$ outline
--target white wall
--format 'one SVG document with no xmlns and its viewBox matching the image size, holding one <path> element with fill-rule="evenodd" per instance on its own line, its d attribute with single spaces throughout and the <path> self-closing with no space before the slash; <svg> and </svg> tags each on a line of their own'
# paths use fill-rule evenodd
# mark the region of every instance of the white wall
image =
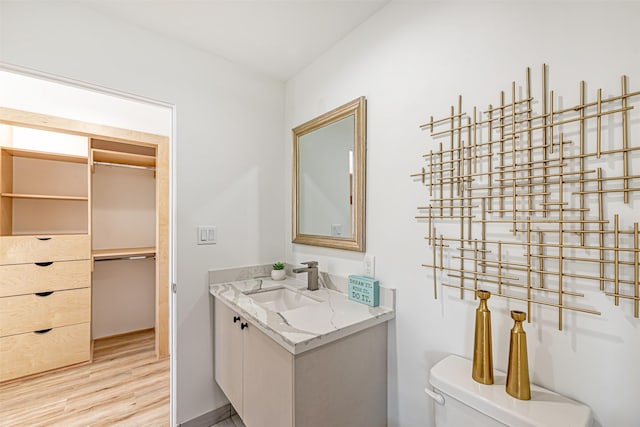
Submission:
<svg viewBox="0 0 640 427">
<path fill-rule="evenodd" d="M 0 60 L 10 63 L 175 104 L 177 133 L 176 171 L 177 175 L 177 339 L 177 421 L 184 422 L 223 405 L 227 400 L 216 386 L 213 376 L 213 345 L 207 279 L 208 269 L 272 262 L 283 257 L 283 246 L 285 203 L 282 187 L 287 167 L 281 154 L 284 150 L 283 117 L 283 84 L 233 64 L 95 12 L 79 2 L 21 2 L 0 2 Z M 219 242 L 213 246 L 195 246 L 196 225 L 214 225 L 218 227 Z"/>
<path fill-rule="evenodd" d="M 156 229 L 155 177 L 153 171 L 109 166 L 105 165 L 95 165 L 95 171 L 92 178 L 92 249 L 151 247 L 155 245 Z"/>
<path fill-rule="evenodd" d="M 92 203 L 92 249 L 154 247 L 156 239 L 156 227 L 155 172 L 148 170 L 134 169 L 101 165 L 95 165 L 92 181 L 91 199 Z M 149 258 L 145 260 L 109 260 L 95 262 L 92 279 L 92 335 L 94 339 L 155 327 L 155 262 Z"/>
<path fill-rule="evenodd" d="M 170 108 L 120 97 L 44 79 L 38 79 L 13 72 L 0 71 L 0 98 L 2 106 L 20 110 L 29 111 L 61 117 L 71 118 L 82 121 L 170 136 L 171 132 L 171 116 L 172 112 Z M 36 134 L 41 131 L 33 130 L 22 130 L 23 135 Z M 0 15 L 7 10 L 6 6 L 0 4 Z M 0 38 L 0 54 L 4 49 L 3 38 Z"/>
<path fill-rule="evenodd" d="M 92 276 L 92 311 L 91 326 L 93 339 L 105 337 L 152 328 L 155 326 L 155 261 L 151 258 L 150 259 L 95 261 Z"/>
<path fill-rule="evenodd" d="M 439 289 L 439 299 L 434 301 L 431 272 L 419 265 L 430 262 L 431 252 L 425 241 L 426 225 L 414 219 L 418 206 L 426 203 L 428 191 L 408 176 L 425 166 L 421 156 L 430 150 L 428 134 L 417 127 L 432 116 L 444 118 L 462 93 L 465 108 L 497 103 L 500 89 L 509 92 L 511 80 L 523 83 L 526 66 L 532 66 L 534 81 L 538 86 L 541 64 L 550 64 L 550 88 L 561 94 L 566 105 L 577 101 L 579 80 L 586 80 L 589 99 L 595 99 L 596 87 L 603 87 L 605 95 L 619 93 L 620 74 L 629 74 L 631 90 L 640 88 L 640 30 L 636 22 L 640 12 L 639 3 L 550 3 L 392 2 L 286 84 L 285 131 L 362 94 L 368 101 L 367 252 L 376 256 L 376 274 L 383 285 L 398 288 L 397 319 L 390 323 L 389 368 L 389 426 L 415 427 L 428 425 L 433 416 L 432 404 L 423 393 L 430 368 L 448 352 L 472 357 L 474 312 L 477 305 L 471 298 L 460 302 L 456 292 Z M 640 415 L 637 398 L 640 394 L 640 363 L 640 320 L 633 318 L 629 303 L 617 307 L 591 283 L 577 284 L 587 296 L 585 305 L 602 311 L 602 317 L 567 313 L 564 331 L 557 331 L 557 310 L 535 309 L 536 321 L 526 325 L 532 381 L 588 404 L 593 410 L 597 426 L 636 426 Z M 321 269 L 340 275 L 362 272 L 363 254 L 288 244 L 287 263 L 319 259 Z M 507 310 L 526 308 L 522 304 L 493 298 L 489 304 L 493 313 L 494 367 L 506 371 L 509 330 L 513 324 Z M 626 229 L 640 219 L 637 192 L 632 207 L 624 207 L 617 201 L 606 206 L 610 215 L 619 208 Z M 634 144 L 638 146 L 638 115 L 636 106 Z M 634 172 L 640 166 L 635 155 Z M 290 161 L 291 153 L 288 147 L 284 149 Z"/>
</svg>

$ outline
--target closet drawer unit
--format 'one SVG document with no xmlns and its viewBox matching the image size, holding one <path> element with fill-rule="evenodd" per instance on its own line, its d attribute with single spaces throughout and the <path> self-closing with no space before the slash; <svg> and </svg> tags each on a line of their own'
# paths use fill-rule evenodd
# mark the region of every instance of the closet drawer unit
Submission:
<svg viewBox="0 0 640 427">
<path fill-rule="evenodd" d="M 46 333 L 38 334 L 33 332 L 0 338 L 0 382 L 45 371 L 87 361 L 90 359 L 90 323 L 85 323 L 52 329 Z"/>
<path fill-rule="evenodd" d="M 13 335 L 87 322 L 91 321 L 91 288 L 78 289 L 16 296 L 0 298 L 0 336 Z"/>
<path fill-rule="evenodd" d="M 87 260 L 75 261 L 44 263 L 38 266 L 34 263 L 28 264 L 0 265 L 0 297 L 30 294 L 41 292 L 54 291 L 89 287 L 91 283 L 91 261 Z"/>
<path fill-rule="evenodd" d="M 90 259 L 90 251 L 91 244 L 90 235 L 82 234 L 84 235 L 62 235 L 40 236 L 4 236 L 0 237 L 0 264 L 4 265 L 9 264 L 18 264 L 40 262 L 65 261 L 73 260 Z"/>
</svg>

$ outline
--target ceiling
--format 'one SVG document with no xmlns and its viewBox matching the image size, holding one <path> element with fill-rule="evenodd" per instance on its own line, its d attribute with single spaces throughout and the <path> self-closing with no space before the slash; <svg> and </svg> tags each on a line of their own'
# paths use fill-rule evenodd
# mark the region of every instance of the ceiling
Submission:
<svg viewBox="0 0 640 427">
<path fill-rule="evenodd" d="M 137 26 L 196 47 L 210 53 L 249 67 L 285 82 L 376 12 L 391 0 L 153 0 L 85 0 L 85 4 L 104 14 L 119 18 Z"/>
</svg>

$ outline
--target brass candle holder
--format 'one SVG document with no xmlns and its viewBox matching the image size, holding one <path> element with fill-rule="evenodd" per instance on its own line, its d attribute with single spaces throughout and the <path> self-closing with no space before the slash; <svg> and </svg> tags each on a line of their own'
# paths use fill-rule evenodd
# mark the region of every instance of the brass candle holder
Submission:
<svg viewBox="0 0 640 427">
<path fill-rule="evenodd" d="M 490 291 L 482 290 L 478 290 L 476 294 L 480 298 L 480 302 L 476 312 L 475 334 L 472 375 L 472 379 L 482 384 L 494 384 L 493 372 L 492 351 L 491 318 L 491 314 L 487 305 L 487 301 L 491 295 Z"/>
<path fill-rule="evenodd" d="M 526 319 L 526 313 L 521 311 L 511 310 L 511 316 L 515 322 L 511 332 L 509 355 L 509 361 L 507 375 L 506 390 L 509 395 L 521 400 L 530 400 L 531 396 L 530 387 L 526 338 L 526 334 L 522 326 L 522 322 Z"/>
</svg>

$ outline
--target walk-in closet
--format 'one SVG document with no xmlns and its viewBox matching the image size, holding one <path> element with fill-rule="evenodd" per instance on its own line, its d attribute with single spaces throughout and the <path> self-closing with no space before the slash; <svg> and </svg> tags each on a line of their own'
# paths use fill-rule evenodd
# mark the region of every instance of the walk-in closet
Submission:
<svg viewBox="0 0 640 427">
<path fill-rule="evenodd" d="M 0 112 L 0 382 L 41 374 L 79 364 L 91 364 L 95 340 L 145 331 L 154 332 L 156 358 L 168 357 L 168 237 L 168 137 L 3 108 Z"/>
</svg>

